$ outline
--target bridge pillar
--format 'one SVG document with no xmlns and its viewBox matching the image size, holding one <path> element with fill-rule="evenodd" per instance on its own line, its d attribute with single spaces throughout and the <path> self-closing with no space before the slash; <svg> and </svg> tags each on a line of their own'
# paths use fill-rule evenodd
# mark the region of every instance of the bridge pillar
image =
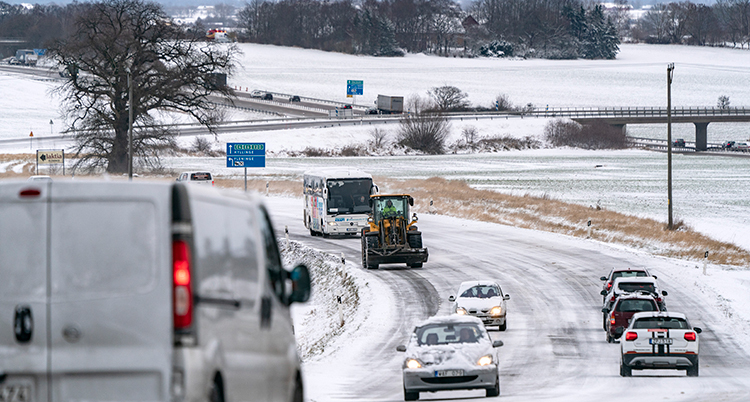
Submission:
<svg viewBox="0 0 750 402">
<path fill-rule="evenodd" d="M 696 140 L 695 142 L 696 146 L 695 147 L 696 151 L 707 151 L 707 127 L 709 123 L 694 123 L 696 128 L 695 135 Z"/>
<path fill-rule="evenodd" d="M 627 133 L 626 126 L 626 124 L 611 124 L 611 127 L 613 127 L 621 130 L 624 135 L 628 134 Z"/>
</svg>

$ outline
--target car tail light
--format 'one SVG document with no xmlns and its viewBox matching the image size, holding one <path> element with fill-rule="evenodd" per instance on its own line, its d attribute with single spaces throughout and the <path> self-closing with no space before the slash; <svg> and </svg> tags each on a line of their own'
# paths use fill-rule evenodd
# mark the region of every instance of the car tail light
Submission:
<svg viewBox="0 0 750 402">
<path fill-rule="evenodd" d="M 613 327 L 616 323 L 616 321 L 614 311 L 610 316 L 610 323 Z"/>
<path fill-rule="evenodd" d="M 182 240 L 177 240 L 173 242 L 173 320 L 175 329 L 186 329 L 191 326 L 193 317 L 193 301 L 191 283 L 190 254 L 188 244 Z"/>
<path fill-rule="evenodd" d="M 36 197 L 40 196 L 41 192 L 40 190 L 36 189 L 23 189 L 19 194 L 20 197 Z"/>
<path fill-rule="evenodd" d="M 616 298 L 614 295 L 613 295 L 610 300 L 610 302 L 614 302 Z"/>
<path fill-rule="evenodd" d="M 607 290 L 611 289 L 612 285 L 612 282 L 609 282 L 607 285 Z"/>
<path fill-rule="evenodd" d="M 684 335 L 684 339 L 688 341 L 696 341 L 697 337 L 695 332 L 686 332 Z"/>
<path fill-rule="evenodd" d="M 637 339 L 638 338 L 638 334 L 635 332 L 627 332 L 625 335 L 625 340 L 628 341 L 633 341 Z"/>
<path fill-rule="evenodd" d="M 215 183 L 212 179 L 212 186 L 215 186 Z"/>
</svg>

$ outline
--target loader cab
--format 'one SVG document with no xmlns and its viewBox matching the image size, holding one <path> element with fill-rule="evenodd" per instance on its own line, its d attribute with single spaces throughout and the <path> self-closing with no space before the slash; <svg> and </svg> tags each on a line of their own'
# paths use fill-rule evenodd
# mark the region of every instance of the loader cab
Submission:
<svg viewBox="0 0 750 402">
<path fill-rule="evenodd" d="M 390 219 L 395 217 L 399 217 L 403 219 L 408 219 L 409 215 L 409 206 L 413 206 L 414 201 L 412 196 L 406 195 L 401 195 L 383 196 L 375 195 L 370 198 L 374 222 L 379 222 L 384 219 Z"/>
</svg>

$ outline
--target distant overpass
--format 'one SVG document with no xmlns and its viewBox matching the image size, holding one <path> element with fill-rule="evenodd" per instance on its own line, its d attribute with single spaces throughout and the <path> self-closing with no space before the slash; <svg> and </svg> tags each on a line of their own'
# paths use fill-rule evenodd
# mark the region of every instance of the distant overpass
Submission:
<svg viewBox="0 0 750 402">
<path fill-rule="evenodd" d="M 570 108 L 535 110 L 529 113 L 542 117 L 565 117 L 582 124 L 590 124 L 596 122 L 602 122 L 625 130 L 628 124 L 667 124 L 667 108 L 647 107 L 614 107 L 610 108 L 584 109 Z M 696 128 L 696 134 L 695 151 L 706 151 L 708 147 L 707 140 L 707 126 L 713 122 L 750 122 L 750 108 L 744 107 L 710 108 L 692 107 L 684 108 L 673 108 L 671 117 L 672 123 L 693 123 Z"/>
</svg>

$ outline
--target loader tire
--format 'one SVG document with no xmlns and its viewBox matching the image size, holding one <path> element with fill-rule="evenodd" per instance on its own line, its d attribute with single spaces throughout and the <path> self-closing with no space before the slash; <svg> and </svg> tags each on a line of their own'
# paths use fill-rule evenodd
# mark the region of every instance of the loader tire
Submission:
<svg viewBox="0 0 750 402">
<path fill-rule="evenodd" d="M 411 234 L 410 232 L 408 235 L 408 242 L 410 247 L 416 249 L 421 249 L 422 247 L 422 240 L 421 233 Z"/>
</svg>

